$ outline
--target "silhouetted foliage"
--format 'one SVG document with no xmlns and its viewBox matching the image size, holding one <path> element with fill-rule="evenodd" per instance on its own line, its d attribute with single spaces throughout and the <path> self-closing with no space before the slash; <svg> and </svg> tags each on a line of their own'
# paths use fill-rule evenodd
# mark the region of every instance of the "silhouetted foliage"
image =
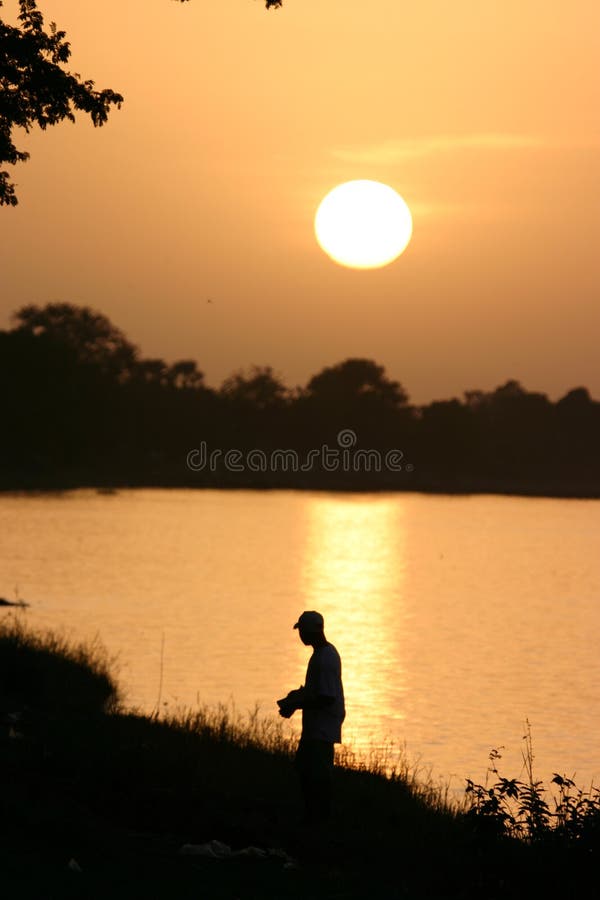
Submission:
<svg viewBox="0 0 600 900">
<path fill-rule="evenodd" d="M 94 91 L 94 82 L 90 80 L 83 81 L 79 75 L 70 73 L 65 67 L 71 55 L 65 32 L 57 30 L 54 22 L 45 30 L 43 17 L 34 0 L 19 0 L 19 26 L 9 26 L 0 19 L 0 163 L 15 164 L 29 159 L 29 154 L 17 149 L 12 138 L 13 128 L 20 127 L 28 132 L 35 123 L 44 129 L 65 119 L 75 121 L 74 110 L 87 113 L 96 127 L 106 122 L 111 105 L 120 106 L 124 97 L 110 89 Z M 16 205 L 18 201 L 8 171 L 0 171 L 0 205 Z"/>
<path fill-rule="evenodd" d="M 119 381 L 126 381 L 140 366 L 136 366 L 137 350 L 117 327 L 113 325 L 107 317 L 86 307 L 79 307 L 65 303 L 51 303 L 43 307 L 28 305 L 20 309 L 13 317 L 17 332 L 44 338 L 70 349 L 79 363 L 83 365 L 93 365 L 102 373 Z"/>
<path fill-rule="evenodd" d="M 233 409 L 255 412 L 259 410 L 280 409 L 286 402 L 288 395 L 288 390 L 281 380 L 275 376 L 271 367 L 265 367 L 253 366 L 248 375 L 241 371 L 236 372 L 224 381 L 220 391 L 223 398 L 230 403 Z"/>
<path fill-rule="evenodd" d="M 277 8 L 283 6 L 283 0 L 265 0 L 265 5 L 267 9 L 272 8 Z M 189 0 L 180 0 L 180 2 L 189 2 Z"/>
<path fill-rule="evenodd" d="M 167 384 L 175 389 L 189 391 L 197 390 L 203 386 L 204 379 L 204 375 L 197 367 L 197 363 L 193 360 L 180 360 L 171 365 L 168 369 L 166 374 Z"/>
<path fill-rule="evenodd" d="M 600 406 L 583 386 L 572 389 L 554 404 L 543 393 L 529 392 L 513 378 L 490 392 L 469 389 L 464 396 L 413 407 L 401 383 L 388 378 L 384 368 L 371 359 L 351 358 L 320 370 L 302 387 L 290 389 L 269 365 L 234 371 L 217 390 L 205 385 L 203 372 L 192 358 L 169 363 L 159 358 L 142 358 L 138 349 L 106 316 L 94 310 L 65 303 L 23 306 L 13 317 L 13 329 L 0 332 L 0 412 L 4 439 L 0 444 L 0 488 L 66 487 L 82 485 L 169 485 L 475 491 L 600 496 Z M 329 467 L 316 452 L 325 449 L 362 454 L 363 467 Z M 218 464 L 188 467 L 188 454 L 204 444 L 206 453 L 215 452 Z M 388 453 L 400 451 L 401 470 L 374 464 Z M 239 466 L 239 454 L 253 454 L 253 465 Z M 234 466 L 222 465 L 228 449 L 237 454 Z M 267 464 L 271 453 L 278 454 L 278 468 Z M 314 465 L 301 467 L 312 452 Z"/>
<path fill-rule="evenodd" d="M 265 0 L 265 5 L 267 9 L 272 8 L 277 8 L 283 6 L 283 0 Z M 189 0 L 180 0 L 180 2 L 189 2 Z"/>
<path fill-rule="evenodd" d="M 89 115 L 95 127 L 106 123 L 111 106 L 121 107 L 123 96 L 110 89 L 95 90 L 93 80 L 82 80 L 80 75 L 71 73 L 65 67 L 71 55 L 70 44 L 65 40 L 66 32 L 58 30 L 53 22 L 46 31 L 43 15 L 37 6 L 37 0 L 18 0 L 19 13 L 17 26 L 8 25 L 0 19 L 0 165 L 7 163 L 11 165 L 26 161 L 29 157 L 28 153 L 17 149 L 13 141 L 13 128 L 20 127 L 28 132 L 35 123 L 43 129 L 65 119 L 75 121 L 75 111 L 81 111 Z M 0 169 L 0 205 L 17 206 L 18 199 L 8 171 Z M 281 0 L 266 0 L 266 8 L 281 6 Z M 5 4 L 0 0 L 0 8 Z"/>
<path fill-rule="evenodd" d="M 309 380 L 306 391 L 307 396 L 316 401 L 328 405 L 344 405 L 360 403 L 375 404 L 379 410 L 388 409 L 396 409 L 407 403 L 408 397 L 399 383 L 388 379 L 383 368 L 371 360 L 352 358 L 332 367 L 327 367 Z"/>
</svg>

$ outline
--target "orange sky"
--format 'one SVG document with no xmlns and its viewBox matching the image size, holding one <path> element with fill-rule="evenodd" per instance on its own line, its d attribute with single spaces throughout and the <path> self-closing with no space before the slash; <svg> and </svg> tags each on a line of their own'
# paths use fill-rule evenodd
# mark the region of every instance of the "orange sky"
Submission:
<svg viewBox="0 0 600 900">
<path fill-rule="evenodd" d="M 31 161 L 15 169 L 20 206 L 0 209 L 0 328 L 19 305 L 60 301 L 89 305 L 107 314 L 147 356 L 197 359 L 212 386 L 242 365 L 272 365 L 290 385 L 302 384 L 321 368 L 353 355 L 374 358 L 404 385 L 414 403 L 458 395 L 468 388 L 491 389 L 512 377 L 555 398 L 583 384 L 600 400 L 599 336 L 600 234 L 600 5 L 597 0 L 452 0 L 377 0 L 285 0 L 283 9 L 267 13 L 259 0 L 197 0 L 181 5 L 170 0 L 38 0 L 47 20 L 66 30 L 73 47 L 72 70 L 125 94 L 125 105 L 99 130 L 84 118 L 17 139 L 18 147 L 32 151 Z M 382 270 L 358 271 L 337 266 L 319 249 L 313 234 L 313 215 L 320 200 L 335 184 L 357 177 L 386 181 L 404 196 L 414 215 L 412 244 L 396 262 Z M 17 3 L 5 0 L 4 15 L 11 19 Z"/>
</svg>

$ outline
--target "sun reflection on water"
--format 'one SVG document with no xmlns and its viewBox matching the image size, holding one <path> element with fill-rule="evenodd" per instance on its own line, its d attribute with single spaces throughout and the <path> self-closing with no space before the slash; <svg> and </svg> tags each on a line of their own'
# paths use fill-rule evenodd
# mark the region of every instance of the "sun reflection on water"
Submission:
<svg viewBox="0 0 600 900">
<path fill-rule="evenodd" d="M 388 721 L 391 736 L 405 717 L 403 700 L 408 689 L 403 653 L 406 612 L 403 592 L 405 572 L 405 531 L 402 499 L 383 497 L 375 499 L 326 497 L 314 497 L 307 508 L 306 550 L 301 584 L 305 609 L 316 609 L 324 613 L 326 636 L 339 650 L 342 660 L 347 713 L 343 739 L 358 747 L 367 745 L 376 729 L 374 722 Z"/>
</svg>

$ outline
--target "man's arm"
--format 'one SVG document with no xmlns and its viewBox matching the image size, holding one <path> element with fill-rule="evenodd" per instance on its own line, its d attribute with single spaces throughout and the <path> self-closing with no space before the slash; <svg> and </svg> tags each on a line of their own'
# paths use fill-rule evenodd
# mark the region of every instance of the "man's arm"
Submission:
<svg viewBox="0 0 600 900">
<path fill-rule="evenodd" d="M 298 708 L 307 709 L 321 709 L 326 708 L 334 703 L 335 697 L 320 693 L 311 695 L 308 691 L 304 691 L 302 699 L 302 706 Z"/>
<path fill-rule="evenodd" d="M 324 694 L 312 694 L 303 686 L 298 689 L 290 692 L 285 698 L 277 701 L 279 708 L 279 712 L 282 717 L 289 718 L 297 709 L 323 709 L 328 707 L 334 703 L 335 697 Z"/>
</svg>

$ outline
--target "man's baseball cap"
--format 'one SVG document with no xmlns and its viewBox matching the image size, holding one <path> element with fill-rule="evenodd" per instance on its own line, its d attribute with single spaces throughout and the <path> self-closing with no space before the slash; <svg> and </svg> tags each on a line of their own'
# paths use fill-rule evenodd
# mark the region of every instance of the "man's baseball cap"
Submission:
<svg viewBox="0 0 600 900">
<path fill-rule="evenodd" d="M 300 616 L 294 627 L 295 630 L 301 628 L 307 632 L 315 632 L 322 631 L 324 627 L 324 618 L 318 611 L 304 611 Z"/>
</svg>

